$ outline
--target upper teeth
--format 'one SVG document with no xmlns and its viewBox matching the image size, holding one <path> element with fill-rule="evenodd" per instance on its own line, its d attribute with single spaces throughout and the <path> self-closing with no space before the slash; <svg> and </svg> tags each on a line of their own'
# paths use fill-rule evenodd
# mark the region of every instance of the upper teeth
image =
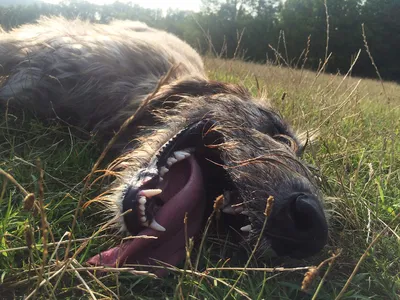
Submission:
<svg viewBox="0 0 400 300">
<path fill-rule="evenodd" d="M 146 216 L 146 207 L 147 199 L 160 194 L 163 191 L 160 189 L 148 189 L 146 190 L 140 190 L 139 195 L 138 205 L 140 216 L 140 221 L 142 226 L 151 228 L 157 231 L 164 231 L 167 230 L 153 219 L 150 223 Z M 178 162 L 187 158 L 191 155 L 190 153 L 191 149 L 186 149 L 188 150 L 175 151 L 173 155 L 167 159 L 167 165 L 160 168 L 159 173 L 159 180 L 162 181 L 164 175 L 168 172 L 170 167 L 177 162 Z M 148 182 L 151 178 L 149 177 L 144 180 L 144 182 Z"/>
<path fill-rule="evenodd" d="M 143 196 L 139 198 L 138 203 L 139 201 L 139 207 L 138 205 L 140 212 L 141 216 L 144 217 L 145 215 L 145 205 L 147 201 L 145 196 Z M 141 222 L 143 222 L 147 221 L 145 220 L 143 221 Z"/>
<path fill-rule="evenodd" d="M 172 157 L 168 158 L 167 163 L 168 166 L 171 166 L 179 160 L 175 159 L 177 158 Z"/>
<path fill-rule="evenodd" d="M 159 173 L 159 174 L 161 178 L 168 172 L 170 167 L 174 164 L 191 156 L 190 149 L 185 150 L 175 151 L 173 155 L 167 159 L 167 167 L 165 166 L 161 167 Z"/>
<path fill-rule="evenodd" d="M 169 170 L 168 168 L 164 167 L 163 166 L 160 170 L 160 176 L 164 176 Z"/>
<path fill-rule="evenodd" d="M 140 197 L 138 201 L 140 205 L 141 204 L 143 205 L 146 204 L 147 201 L 145 196 L 141 196 L 143 197 Z"/>
<path fill-rule="evenodd" d="M 190 153 L 183 151 L 178 151 L 174 152 L 174 154 L 175 158 L 179 161 L 180 160 L 182 160 L 190 156 Z"/>
</svg>

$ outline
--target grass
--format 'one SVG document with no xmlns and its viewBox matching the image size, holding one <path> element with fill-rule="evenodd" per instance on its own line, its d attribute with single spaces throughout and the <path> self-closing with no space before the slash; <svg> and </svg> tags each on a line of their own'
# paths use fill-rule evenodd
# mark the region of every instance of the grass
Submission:
<svg viewBox="0 0 400 300">
<path fill-rule="evenodd" d="M 276 66 L 251 64 L 236 60 L 205 58 L 210 78 L 246 85 L 256 96 L 264 95 L 296 129 L 316 134 L 303 159 L 319 168 L 322 189 L 326 197 L 326 208 L 330 216 L 330 243 L 321 254 L 308 260 L 299 261 L 283 259 L 262 262 L 250 261 L 249 268 L 260 268 L 246 271 L 231 268 L 245 266 L 246 262 L 233 244 L 209 234 L 200 253 L 199 269 L 173 268 L 171 275 L 163 279 L 155 279 L 147 275 L 136 275 L 127 270 L 93 275 L 84 265 L 87 258 L 121 241 L 110 231 L 97 232 L 106 220 L 98 205 L 92 204 L 80 214 L 71 237 L 72 241 L 69 252 L 66 233 L 70 230 L 76 207 L 84 187 L 84 180 L 102 151 L 94 141 L 72 133 L 64 124 L 44 124 L 30 117 L 12 115 L 2 110 L 0 121 L 0 168 L 10 175 L 27 191 L 35 194 L 37 201 L 36 209 L 24 210 L 24 194 L 12 181 L 0 174 L 0 299 L 26 296 L 46 298 L 73 298 L 196 299 L 312 299 L 336 299 L 349 277 L 351 282 L 341 299 L 398 299 L 400 292 L 400 232 L 398 219 L 393 220 L 400 210 L 400 86 L 394 83 L 384 82 L 386 95 L 379 81 L 325 74 Z M 300 291 L 303 278 L 308 269 L 331 257 L 340 248 L 341 253 L 330 266 L 324 264 L 306 292 Z M 107 182 L 98 181 L 84 195 L 84 202 L 94 198 Z M 76 259 L 65 265 L 66 250 L 70 256 L 77 252 Z M 350 277 L 358 261 L 361 267 Z M 285 267 L 271 271 L 270 267 Z M 383 229 L 382 234 L 371 244 Z"/>
</svg>

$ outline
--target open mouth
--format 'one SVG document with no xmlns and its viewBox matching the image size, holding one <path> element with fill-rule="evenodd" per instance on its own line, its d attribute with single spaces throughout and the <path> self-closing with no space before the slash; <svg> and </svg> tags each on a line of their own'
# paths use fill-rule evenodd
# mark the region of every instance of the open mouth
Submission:
<svg viewBox="0 0 400 300">
<path fill-rule="evenodd" d="M 130 233 L 138 237 L 126 242 L 119 246 L 106 251 L 91 259 L 88 263 L 115 266 L 125 263 L 137 263 L 154 264 L 156 259 L 174 265 L 181 260 L 185 252 L 185 230 L 184 219 L 187 218 L 187 235 L 191 237 L 199 232 L 202 225 L 205 206 L 204 193 L 201 170 L 194 157 L 188 157 L 171 167 L 170 174 L 166 174 L 160 187 L 164 188 L 161 193 L 151 197 L 151 193 L 159 189 L 148 189 L 137 191 L 129 187 L 124 199 L 124 205 L 132 210 L 124 215 L 125 223 Z M 157 239 L 141 238 L 139 236 L 150 236 L 157 237 Z M 145 186 L 151 185 L 149 181 Z"/>
<path fill-rule="evenodd" d="M 195 236 L 201 231 L 205 218 L 207 199 L 213 199 L 223 190 L 212 188 L 220 184 L 211 179 L 220 177 L 224 169 L 210 162 L 210 157 L 219 158 L 216 150 L 208 149 L 205 143 L 215 144 L 220 141 L 220 136 L 209 132 L 213 122 L 203 121 L 190 125 L 167 142 L 152 159 L 146 169 L 142 169 L 127 187 L 123 195 L 122 204 L 124 223 L 130 234 L 135 237 L 118 246 L 103 252 L 90 259 L 88 263 L 97 265 L 120 266 L 127 263 L 154 264 L 157 260 L 173 265 L 177 264 L 185 257 L 185 248 L 188 238 Z M 204 170 L 208 168 L 221 169 L 210 175 L 210 169 Z M 204 176 L 205 171 L 210 177 L 205 183 Z"/>
</svg>

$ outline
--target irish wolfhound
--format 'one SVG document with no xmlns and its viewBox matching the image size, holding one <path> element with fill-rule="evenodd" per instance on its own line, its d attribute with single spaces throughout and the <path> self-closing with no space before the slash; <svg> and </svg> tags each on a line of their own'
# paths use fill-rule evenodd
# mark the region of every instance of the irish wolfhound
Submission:
<svg viewBox="0 0 400 300">
<path fill-rule="evenodd" d="M 224 195 L 222 214 L 230 215 L 230 226 L 236 230 L 244 241 L 254 245 L 261 233 L 260 248 L 270 247 L 278 254 L 301 258 L 316 254 L 327 242 L 327 225 L 318 190 L 307 167 L 299 158 L 303 146 L 288 125 L 266 102 L 253 99 L 249 92 L 240 86 L 212 81 L 207 78 L 201 58 L 189 45 L 172 35 L 137 22 L 119 21 L 108 25 L 92 24 L 78 20 L 70 21 L 60 18 L 42 18 L 38 23 L 23 26 L 0 34 L 0 101 L 12 107 L 21 107 L 32 111 L 41 118 L 61 118 L 71 124 L 94 131 L 103 139 L 109 138 L 155 89 L 162 77 L 175 65 L 175 69 L 158 89 L 143 112 L 130 125 L 123 141 L 118 143 L 120 155 L 109 167 L 119 175 L 103 199 L 114 215 L 119 216 L 118 228 L 133 235 L 152 235 L 159 239 L 134 239 L 93 257 L 89 262 L 93 264 L 112 265 L 135 262 L 146 263 L 154 259 L 176 265 L 185 256 L 185 230 L 183 220 L 187 216 L 187 233 L 189 237 L 199 235 L 218 195 Z M 266 201 L 271 195 L 275 200 L 263 231 Z"/>
</svg>

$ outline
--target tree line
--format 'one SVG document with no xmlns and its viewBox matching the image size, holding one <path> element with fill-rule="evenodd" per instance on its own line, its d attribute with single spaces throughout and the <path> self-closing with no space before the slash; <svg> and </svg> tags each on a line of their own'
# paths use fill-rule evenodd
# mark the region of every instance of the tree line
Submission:
<svg viewBox="0 0 400 300">
<path fill-rule="evenodd" d="M 143 21 L 149 25 L 169 31 L 184 39 L 203 54 L 209 53 L 228 58 L 238 58 L 263 63 L 267 62 L 289 66 L 316 69 L 323 69 L 328 72 L 345 74 L 354 61 L 353 75 L 369 77 L 376 77 L 376 69 L 371 62 L 373 60 L 383 78 L 400 82 L 400 56 L 397 54 L 400 48 L 400 0 L 223 0 L 203 0 L 200 12 L 146 9 L 136 5 L 117 2 L 109 5 L 98 5 L 75 0 L 70 0 L 57 5 L 43 3 L 21 6 L 0 7 L 0 25 L 6 30 L 24 23 L 35 21 L 40 15 L 60 15 L 70 18 L 80 17 L 95 22 L 106 23 L 113 19 L 127 19 Z"/>
</svg>

